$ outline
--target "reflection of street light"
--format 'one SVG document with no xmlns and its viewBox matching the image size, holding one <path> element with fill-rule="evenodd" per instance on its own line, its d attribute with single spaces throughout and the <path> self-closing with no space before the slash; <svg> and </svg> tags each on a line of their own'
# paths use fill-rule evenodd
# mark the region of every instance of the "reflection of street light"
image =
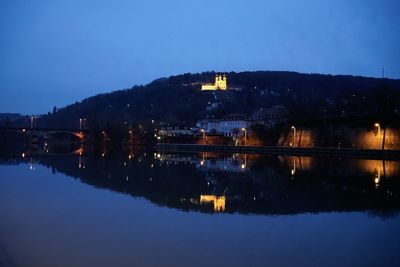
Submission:
<svg viewBox="0 0 400 267">
<path fill-rule="evenodd" d="M 378 130 L 378 134 L 377 134 L 379 137 L 380 133 L 380 124 L 379 123 L 375 123 L 374 126 L 375 128 L 376 126 Z"/>
<path fill-rule="evenodd" d="M 290 128 L 293 129 L 293 146 L 295 146 L 296 134 L 296 128 L 297 127 L 293 126 Z"/>
<path fill-rule="evenodd" d="M 375 168 L 376 174 L 376 175 L 374 179 L 375 187 L 377 188 L 379 187 L 380 177 L 380 169 L 378 169 L 376 170 Z"/>
<path fill-rule="evenodd" d="M 296 172 L 296 159 L 297 158 L 293 157 L 293 169 L 292 167 L 291 172 L 292 177 L 293 179 Z"/>
<path fill-rule="evenodd" d="M 205 162 L 205 153 L 202 153 L 202 158 L 200 162 L 200 165 L 203 166 Z"/>
<path fill-rule="evenodd" d="M 247 154 L 244 154 L 244 163 L 241 164 L 241 169 L 244 170 L 246 169 L 247 165 Z"/>
<path fill-rule="evenodd" d="M 247 140 L 246 141 L 247 137 L 247 132 L 246 128 L 242 128 L 241 130 L 244 131 L 244 146 L 246 146 Z"/>
</svg>

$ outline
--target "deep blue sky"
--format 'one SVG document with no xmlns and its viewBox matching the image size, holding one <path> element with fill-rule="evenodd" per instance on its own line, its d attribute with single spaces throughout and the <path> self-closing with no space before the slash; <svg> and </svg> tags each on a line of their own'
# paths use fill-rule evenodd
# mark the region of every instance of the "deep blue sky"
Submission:
<svg viewBox="0 0 400 267">
<path fill-rule="evenodd" d="M 383 65 L 387 77 L 400 78 L 400 4 L 398 0 L 319 0 L 282 0 L 276 1 L 256 0 L 111 0 L 0 0 L 0 112 L 42 113 L 51 110 L 54 105 L 59 107 L 98 93 L 131 87 L 136 84 L 145 84 L 156 78 L 187 72 L 216 71 L 272 70 L 290 70 L 309 73 L 347 74 L 380 77 Z"/>
</svg>

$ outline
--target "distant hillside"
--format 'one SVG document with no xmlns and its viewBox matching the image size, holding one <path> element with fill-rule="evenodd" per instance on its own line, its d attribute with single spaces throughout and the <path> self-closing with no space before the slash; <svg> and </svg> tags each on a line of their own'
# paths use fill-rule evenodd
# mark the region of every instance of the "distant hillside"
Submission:
<svg viewBox="0 0 400 267">
<path fill-rule="evenodd" d="M 6 119 L 10 120 L 14 120 L 18 119 L 22 117 L 24 117 L 24 116 L 18 113 L 0 113 L 0 120 L 4 120 Z"/>
<path fill-rule="evenodd" d="M 22 115 L 18 113 L 0 113 L 0 126 L 11 126 L 16 123 L 25 123 L 26 119 L 27 121 L 28 116 Z"/>
<path fill-rule="evenodd" d="M 228 86 L 242 89 L 223 91 L 200 91 L 201 83 L 214 82 L 215 72 L 208 72 L 197 74 L 185 74 L 158 79 L 145 86 L 138 86 L 105 94 L 100 94 L 68 106 L 64 107 L 42 116 L 37 122 L 38 127 L 79 128 L 79 118 L 86 118 L 86 126 L 95 129 L 118 126 L 126 127 L 148 122 L 152 120 L 159 122 L 184 122 L 191 124 L 200 118 L 213 117 L 218 118 L 231 113 L 241 113 L 249 115 L 256 109 L 268 107 L 279 104 L 285 106 L 293 119 L 303 119 L 311 117 L 348 117 L 353 116 L 378 118 L 382 120 L 394 120 L 400 113 L 400 80 L 383 79 L 337 75 L 303 74 L 292 72 L 258 71 L 256 72 L 226 73 L 228 80 Z M 206 109 L 215 103 L 213 107 Z"/>
</svg>

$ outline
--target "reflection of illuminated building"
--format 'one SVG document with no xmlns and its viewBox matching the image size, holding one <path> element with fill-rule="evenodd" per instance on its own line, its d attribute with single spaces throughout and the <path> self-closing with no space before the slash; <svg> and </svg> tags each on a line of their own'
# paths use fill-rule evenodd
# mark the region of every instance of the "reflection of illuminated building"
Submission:
<svg viewBox="0 0 400 267">
<path fill-rule="evenodd" d="M 181 164 L 192 164 L 196 165 L 196 168 L 202 171 L 219 171 L 228 172 L 241 173 L 247 171 L 248 167 L 247 162 L 247 154 L 241 157 L 233 155 L 232 157 L 216 158 L 207 156 L 207 152 L 203 153 L 200 159 L 196 156 L 189 155 L 169 154 L 155 154 L 159 161 L 167 163 L 176 165 Z"/>
<path fill-rule="evenodd" d="M 197 159 L 192 156 L 188 155 L 182 156 L 184 155 L 166 154 L 158 154 L 160 153 L 156 154 L 157 159 L 158 159 L 165 162 L 177 165 L 181 163 L 185 164 L 187 163 L 191 164 L 195 164 L 197 163 Z"/>
<path fill-rule="evenodd" d="M 236 158 L 226 157 L 228 158 L 214 159 L 202 159 L 199 164 L 196 165 L 197 168 L 201 170 L 209 170 L 218 171 L 229 172 L 240 173 L 244 171 L 246 171 L 247 166 L 246 157 L 244 159 L 240 158 Z"/>
<path fill-rule="evenodd" d="M 225 211 L 225 205 L 226 199 L 225 201 L 225 196 L 220 196 L 220 197 L 213 195 L 200 195 L 200 202 L 201 204 L 208 203 L 213 203 L 214 207 L 214 211 L 218 212 L 222 212 Z"/>
<path fill-rule="evenodd" d="M 217 171 L 230 172 L 239 173 L 245 171 L 247 167 L 247 156 L 248 155 L 244 154 L 244 157 L 239 157 L 238 154 L 234 155 L 231 156 L 233 157 L 215 158 L 211 158 L 207 159 L 206 156 L 207 153 L 203 153 L 202 158 L 201 162 L 200 160 L 200 165 L 196 163 L 196 167 L 201 170 L 210 170 Z"/>
</svg>

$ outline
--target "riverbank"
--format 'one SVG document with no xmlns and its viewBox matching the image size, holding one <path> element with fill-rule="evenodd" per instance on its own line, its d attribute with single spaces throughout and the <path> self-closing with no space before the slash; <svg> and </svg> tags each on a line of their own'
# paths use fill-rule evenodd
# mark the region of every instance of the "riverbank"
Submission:
<svg viewBox="0 0 400 267">
<path fill-rule="evenodd" d="M 248 153 L 284 155 L 305 156 L 314 156 L 337 157 L 361 158 L 372 159 L 400 159 L 400 150 L 389 150 L 367 149 L 341 148 L 318 148 L 290 147 L 268 146 L 240 146 L 218 145 L 187 144 L 168 143 L 157 143 L 157 150 L 165 152 L 173 151 L 186 152 L 217 152 L 240 153 Z"/>
</svg>

